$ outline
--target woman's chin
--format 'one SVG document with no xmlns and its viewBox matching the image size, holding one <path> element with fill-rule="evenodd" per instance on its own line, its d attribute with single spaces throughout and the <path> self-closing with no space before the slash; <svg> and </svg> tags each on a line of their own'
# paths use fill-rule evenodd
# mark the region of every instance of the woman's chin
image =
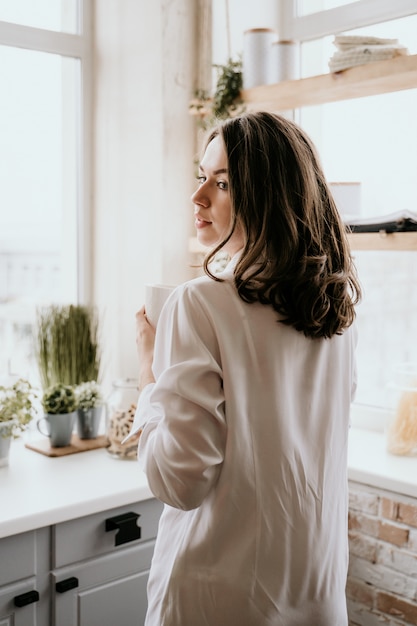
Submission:
<svg viewBox="0 0 417 626">
<path fill-rule="evenodd" d="M 202 246 L 207 249 L 207 250 L 212 249 L 216 246 L 219 241 L 218 239 L 214 240 L 210 237 L 205 236 L 204 233 L 198 232 L 197 233 L 197 240 L 200 246 Z"/>
</svg>

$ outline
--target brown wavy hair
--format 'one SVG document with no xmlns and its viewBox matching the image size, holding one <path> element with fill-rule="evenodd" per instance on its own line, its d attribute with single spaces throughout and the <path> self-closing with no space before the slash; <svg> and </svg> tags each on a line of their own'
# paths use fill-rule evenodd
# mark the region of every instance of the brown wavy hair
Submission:
<svg viewBox="0 0 417 626">
<path fill-rule="evenodd" d="M 260 112 L 247 114 L 227 120 L 209 134 L 207 144 L 218 135 L 224 141 L 228 162 L 229 185 L 232 207 L 232 219 L 229 233 L 208 255 L 204 262 L 204 270 L 212 279 L 219 280 L 209 269 L 209 265 L 218 251 L 226 244 L 238 224 L 244 233 L 245 245 L 234 272 L 234 280 L 239 295 L 244 302 L 270 304 L 279 315 L 280 322 L 291 326 L 312 338 L 329 338 L 344 331 L 355 320 L 355 306 L 361 298 L 361 290 L 347 240 L 346 230 L 324 176 L 314 145 L 304 131 L 295 123 L 277 114 Z"/>
</svg>

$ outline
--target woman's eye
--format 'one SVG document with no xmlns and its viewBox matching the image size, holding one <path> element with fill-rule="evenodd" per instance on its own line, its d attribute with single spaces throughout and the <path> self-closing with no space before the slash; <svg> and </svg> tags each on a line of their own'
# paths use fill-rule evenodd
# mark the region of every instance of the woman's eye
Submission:
<svg viewBox="0 0 417 626">
<path fill-rule="evenodd" d="M 218 187 L 222 190 L 227 190 L 228 188 L 228 183 L 223 181 L 218 181 Z"/>
<path fill-rule="evenodd" d="M 203 184 L 205 182 L 206 178 L 205 176 L 197 176 L 196 179 L 199 185 Z"/>
</svg>

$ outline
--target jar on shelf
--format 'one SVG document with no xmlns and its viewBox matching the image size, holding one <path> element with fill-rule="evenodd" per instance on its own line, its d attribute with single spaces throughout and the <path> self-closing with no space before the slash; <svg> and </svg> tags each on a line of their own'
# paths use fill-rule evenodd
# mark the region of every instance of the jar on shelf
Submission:
<svg viewBox="0 0 417 626">
<path fill-rule="evenodd" d="M 119 459 L 133 460 L 137 458 L 137 447 L 140 434 L 137 434 L 124 444 L 122 444 L 123 439 L 129 434 L 133 423 L 139 393 L 136 379 L 130 378 L 116 379 L 112 385 L 112 391 L 107 402 L 107 435 L 109 443 L 107 450 L 110 455 Z"/>
<path fill-rule="evenodd" d="M 411 362 L 407 362 L 395 365 L 393 380 L 389 385 L 390 395 L 390 416 L 387 427 L 387 448 L 388 452 L 398 455 L 417 455 L 417 363 Z"/>
</svg>

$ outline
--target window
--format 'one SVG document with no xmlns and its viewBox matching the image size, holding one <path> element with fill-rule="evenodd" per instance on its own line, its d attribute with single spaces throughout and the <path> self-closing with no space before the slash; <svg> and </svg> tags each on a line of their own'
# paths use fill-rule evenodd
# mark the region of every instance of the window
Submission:
<svg viewBox="0 0 417 626">
<path fill-rule="evenodd" d="M 84 260 L 83 249 L 88 231 L 88 219 L 79 220 L 78 216 L 87 214 L 82 205 L 88 193 L 88 145 L 86 141 L 89 112 L 89 46 L 85 44 L 88 33 L 68 35 L 64 30 L 75 32 L 81 22 L 88 24 L 88 2 L 83 9 L 83 20 L 79 19 L 77 0 L 43 0 L 34 4 L 29 0 L 17 3 L 10 0 L 0 6 L 0 24 L 0 74 L 3 86 L 0 114 L 0 286 L 0 377 L 18 375 L 34 379 L 37 375 L 32 356 L 32 329 L 37 307 L 54 302 L 75 302 L 88 296 L 88 283 L 80 278 L 88 275 Z"/>
<path fill-rule="evenodd" d="M 33 27 L 61 32 L 78 33 L 79 13 L 79 8 L 77 0 L 57 0 L 54 2 L 50 0 L 37 0 L 35 4 L 32 0 L 2 0 L 0 7 L 0 20 L 12 23 Z"/>
<path fill-rule="evenodd" d="M 299 111 L 299 121 L 313 139 L 318 148 L 327 178 L 331 182 L 361 182 L 361 217 L 376 217 L 403 210 L 417 211 L 417 122 L 415 114 L 417 103 L 417 88 L 407 91 L 304 108 Z M 417 361 L 417 347 L 412 339 L 417 334 L 417 269 L 416 252 L 389 252 L 361 251 L 354 254 L 364 292 L 364 298 L 358 309 L 359 342 L 358 349 L 358 370 L 359 380 L 356 403 L 387 408 L 390 403 L 389 385 L 392 380 L 394 365 L 400 362 Z M 320 21 L 313 13 L 310 22 L 307 15 L 293 21 L 292 28 L 303 32 L 302 55 L 302 77 L 328 73 L 328 61 L 335 50 L 333 44 L 334 34 L 363 35 L 397 39 L 412 54 L 417 54 L 415 35 L 417 24 L 416 8 L 413 15 L 410 2 L 401 1 L 388 13 L 388 4 L 358 1 L 336 10 L 341 1 L 314 2 L 316 10 L 335 9 L 334 13 L 322 11 Z M 350 23 L 362 24 L 360 28 L 341 28 L 348 11 L 355 16 Z M 374 15 L 370 16 L 370 8 L 374 10 Z"/>
</svg>

